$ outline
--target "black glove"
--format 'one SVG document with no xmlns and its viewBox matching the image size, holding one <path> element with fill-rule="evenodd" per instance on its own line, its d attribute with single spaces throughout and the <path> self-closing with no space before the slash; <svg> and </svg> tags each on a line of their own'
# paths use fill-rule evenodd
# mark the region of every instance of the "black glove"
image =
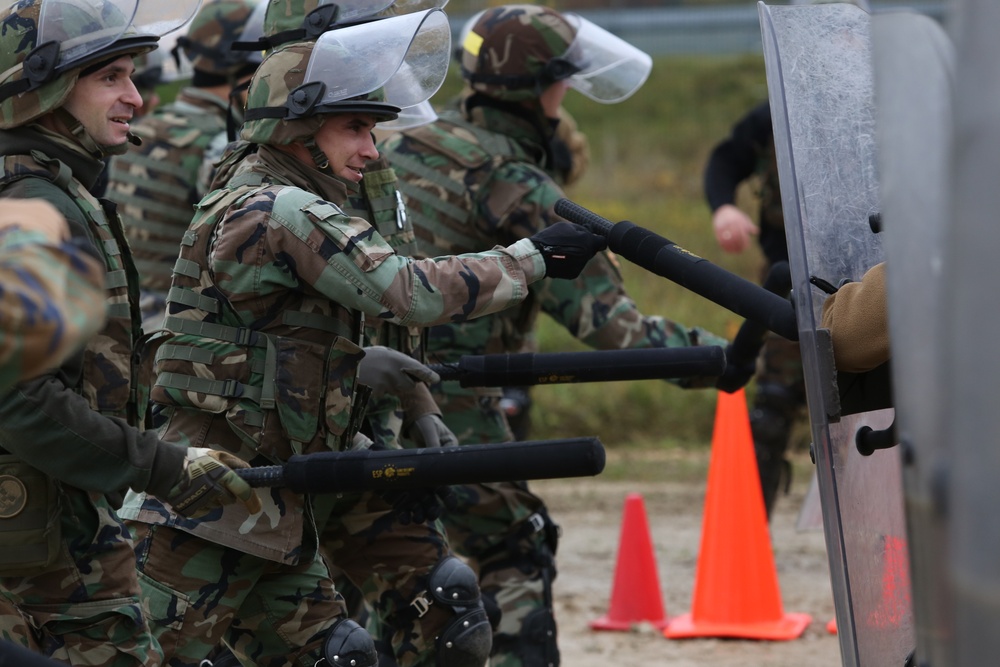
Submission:
<svg viewBox="0 0 1000 667">
<path fill-rule="evenodd" d="M 754 375 L 756 371 L 756 358 L 748 360 L 735 358 L 733 351 L 733 344 L 728 344 L 725 350 L 726 366 L 722 375 L 720 375 L 716 383 L 716 388 L 727 393 L 733 393 L 745 386 Z"/>
<path fill-rule="evenodd" d="M 582 226 L 560 221 L 541 230 L 530 238 L 542 254 L 546 268 L 546 277 L 554 278 L 573 279 L 578 276 L 586 264 L 594 255 L 608 247 L 605 237 L 591 232 Z"/>
<path fill-rule="evenodd" d="M 396 491 L 387 491 L 382 493 L 382 497 L 393 507 L 393 514 L 396 520 L 401 524 L 432 522 L 440 518 L 445 509 L 454 510 L 457 506 L 458 500 L 450 486 L 440 486 Z"/>
</svg>

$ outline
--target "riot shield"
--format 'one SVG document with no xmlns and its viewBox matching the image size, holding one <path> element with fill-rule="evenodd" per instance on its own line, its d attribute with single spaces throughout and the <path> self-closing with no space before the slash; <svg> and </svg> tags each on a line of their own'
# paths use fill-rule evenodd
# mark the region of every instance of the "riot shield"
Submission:
<svg viewBox="0 0 1000 667">
<path fill-rule="evenodd" d="M 891 425 L 894 416 L 886 401 L 852 400 L 851 411 L 842 407 L 848 384 L 864 386 L 865 376 L 850 378 L 836 374 L 828 332 L 818 328 L 826 293 L 844 280 L 858 280 L 868 268 L 884 260 L 881 240 L 869 225 L 869 216 L 879 210 L 875 141 L 875 122 L 869 14 L 854 5 L 770 6 L 759 3 L 767 78 L 804 373 L 842 659 L 845 667 L 901 666 L 914 644 L 900 461 L 897 449 L 883 449 L 863 457 L 854 443 L 862 426 L 881 431 Z"/>
<path fill-rule="evenodd" d="M 945 411 L 941 398 L 942 356 L 927 353 L 947 345 L 945 319 L 927 315 L 941 312 L 944 303 L 943 276 L 948 269 L 944 256 L 947 209 L 946 185 L 950 140 L 954 56 L 952 44 L 940 24 L 925 16 L 901 11 L 873 16 L 872 32 L 881 210 L 885 233 L 896 425 L 902 454 L 905 503 L 911 564 L 915 634 L 920 665 L 949 665 L 953 614 L 944 569 L 948 541 L 940 483 L 950 463 L 951 449 L 943 432 Z"/>
<path fill-rule="evenodd" d="M 947 574 L 953 596 L 954 650 L 949 666 L 980 665 L 995 662 L 1000 648 L 1000 556 L 1000 484 L 1000 420 L 996 420 L 997 380 L 1000 375 L 1000 356 L 995 352 L 998 326 L 997 293 L 1000 265 L 996 260 L 1000 231 L 997 219 L 1000 208 L 1000 82 L 1000 44 L 995 33 L 1000 22 L 1000 2 L 963 0 L 954 3 L 954 23 L 949 25 L 956 51 L 953 147 L 948 190 L 952 199 L 947 216 L 948 232 L 945 245 L 946 272 L 944 278 L 945 307 L 937 314 L 949 327 L 948 344 L 932 352 L 942 356 L 945 379 L 938 394 L 949 416 L 944 433 L 954 452 L 945 485 L 947 499 L 948 543 Z"/>
</svg>

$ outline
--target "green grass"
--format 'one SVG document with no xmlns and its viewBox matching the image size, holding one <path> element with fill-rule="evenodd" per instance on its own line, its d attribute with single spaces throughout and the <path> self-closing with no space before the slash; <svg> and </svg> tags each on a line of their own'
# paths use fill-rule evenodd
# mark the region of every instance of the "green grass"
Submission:
<svg viewBox="0 0 1000 667">
<path fill-rule="evenodd" d="M 723 254 L 711 234 L 710 213 L 702 195 L 702 172 L 712 145 L 728 134 L 734 121 L 767 95 L 762 57 L 677 57 L 656 59 L 649 81 L 630 99 L 618 105 L 599 105 L 571 90 L 564 103 L 588 136 L 593 157 L 586 176 L 566 193 L 574 201 L 613 221 L 626 219 L 661 234 L 688 250 L 746 278 L 756 281 L 762 260 L 757 249 L 739 256 Z M 598 435 L 608 447 L 702 448 L 709 444 L 713 427 L 715 390 L 682 390 L 660 381 L 545 386 L 534 388 L 533 437 L 550 438 L 571 435 Z M 742 319 L 669 281 L 622 260 L 627 289 L 643 313 L 665 316 L 689 326 L 698 325 L 731 338 Z M 539 336 L 542 352 L 585 349 L 549 318 L 542 318 Z M 433 101 L 442 103 L 460 88 L 454 73 Z M 750 186 L 741 191 L 740 202 L 755 210 Z"/>
</svg>

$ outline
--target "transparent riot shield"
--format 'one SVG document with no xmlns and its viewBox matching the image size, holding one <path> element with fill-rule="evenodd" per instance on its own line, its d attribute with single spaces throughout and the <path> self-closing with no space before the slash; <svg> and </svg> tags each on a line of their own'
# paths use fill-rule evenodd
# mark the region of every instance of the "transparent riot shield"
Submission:
<svg viewBox="0 0 1000 667">
<path fill-rule="evenodd" d="M 798 326 L 839 637 L 844 667 L 902 666 L 914 643 L 899 448 L 877 450 L 867 457 L 859 453 L 855 439 L 864 426 L 879 431 L 892 426 L 886 367 L 857 377 L 836 373 L 828 332 L 818 328 L 825 298 L 842 280 L 856 280 L 884 258 L 881 239 L 873 230 L 868 217 L 879 210 L 870 24 L 870 15 L 854 5 L 772 6 L 758 3 Z"/>
<path fill-rule="evenodd" d="M 948 209 L 945 257 L 948 269 L 944 277 L 945 306 L 939 315 L 949 328 L 948 343 L 931 353 L 941 355 L 945 374 L 938 399 L 944 402 L 948 417 L 943 433 L 953 449 L 946 480 L 948 552 L 946 567 L 953 600 L 955 650 L 948 665 L 964 666 L 996 663 L 1000 650 L 1000 489 L 1000 422 L 997 418 L 997 380 L 1000 375 L 1000 356 L 996 351 L 998 327 L 997 288 L 1000 271 L 996 256 L 1000 241 L 1000 187 L 1000 44 L 996 32 L 1000 22 L 1000 2 L 979 0 L 956 0 L 954 21 L 948 24 L 956 52 L 953 146 L 949 185 L 952 202 Z"/>
<path fill-rule="evenodd" d="M 872 33 L 881 211 L 885 235 L 896 427 L 901 449 L 909 543 L 917 656 L 926 665 L 949 665 L 953 614 L 944 570 L 948 542 L 941 482 L 950 464 L 951 448 L 943 432 L 945 411 L 941 393 L 941 356 L 928 352 L 942 349 L 948 340 L 945 319 L 927 315 L 941 312 L 944 303 L 943 276 L 948 269 L 944 256 L 947 209 L 947 165 L 951 143 L 954 54 L 951 41 L 940 24 L 926 16 L 905 12 L 892 12 L 872 17 Z"/>
</svg>

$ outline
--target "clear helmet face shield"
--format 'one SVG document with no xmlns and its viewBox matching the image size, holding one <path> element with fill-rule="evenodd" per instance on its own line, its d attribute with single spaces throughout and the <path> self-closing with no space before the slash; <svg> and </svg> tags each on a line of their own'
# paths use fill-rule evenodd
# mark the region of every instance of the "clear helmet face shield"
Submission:
<svg viewBox="0 0 1000 667">
<path fill-rule="evenodd" d="M 43 45 L 49 42 L 58 42 L 59 48 L 56 70 L 64 70 L 101 53 L 123 38 L 155 38 L 181 26 L 192 18 L 200 4 L 200 0 L 173 0 L 169 2 L 140 2 L 136 0 L 47 0 L 40 8 L 38 23 L 38 44 Z"/>
<path fill-rule="evenodd" d="M 563 16 L 577 28 L 576 38 L 562 57 L 579 70 L 566 79 L 571 87 L 598 103 L 611 104 L 623 101 L 636 92 L 648 78 L 652 65 L 652 59 L 648 54 L 577 14 L 568 13 Z"/>
<path fill-rule="evenodd" d="M 437 120 L 438 116 L 433 106 L 429 100 L 425 101 L 413 106 L 401 109 L 396 119 L 378 123 L 378 129 L 382 131 L 389 132 L 401 131 L 428 124 Z"/>
<path fill-rule="evenodd" d="M 402 108 L 412 107 L 429 99 L 440 87 L 444 80 L 450 59 L 451 33 L 446 14 L 441 9 L 430 9 L 421 12 L 389 18 L 326 32 L 317 41 L 306 69 L 304 85 L 322 83 L 326 90 L 316 106 L 329 105 L 384 89 L 384 103 Z"/>
</svg>

